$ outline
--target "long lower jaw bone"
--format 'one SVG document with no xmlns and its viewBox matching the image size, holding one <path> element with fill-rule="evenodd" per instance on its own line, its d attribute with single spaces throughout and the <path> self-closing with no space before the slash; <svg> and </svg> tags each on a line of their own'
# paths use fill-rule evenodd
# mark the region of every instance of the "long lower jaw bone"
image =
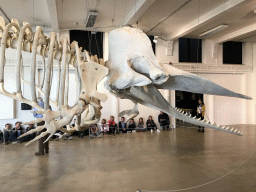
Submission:
<svg viewBox="0 0 256 192">
<path fill-rule="evenodd" d="M 222 131 L 241 136 L 242 134 L 243 136 L 243 132 L 237 131 L 238 130 L 233 131 L 233 127 L 230 131 L 229 128 L 223 128 L 217 125 L 206 122 L 203 120 L 199 120 L 195 118 L 190 118 L 190 117 L 183 114 L 182 110 L 176 109 L 173 108 L 165 99 L 154 85 L 147 85 L 149 86 L 139 87 L 131 87 L 130 92 L 131 95 L 135 97 L 140 99 L 139 103 L 153 108 L 158 110 L 163 111 L 172 116 L 181 120 L 192 124 L 217 130 Z"/>
</svg>

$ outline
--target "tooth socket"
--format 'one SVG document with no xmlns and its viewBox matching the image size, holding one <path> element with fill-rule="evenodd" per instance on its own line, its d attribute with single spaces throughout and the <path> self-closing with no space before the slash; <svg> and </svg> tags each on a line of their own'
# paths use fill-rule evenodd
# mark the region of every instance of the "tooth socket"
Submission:
<svg viewBox="0 0 256 192">
<path fill-rule="evenodd" d="M 209 120 L 207 123 L 207 124 L 211 124 Z"/>
</svg>

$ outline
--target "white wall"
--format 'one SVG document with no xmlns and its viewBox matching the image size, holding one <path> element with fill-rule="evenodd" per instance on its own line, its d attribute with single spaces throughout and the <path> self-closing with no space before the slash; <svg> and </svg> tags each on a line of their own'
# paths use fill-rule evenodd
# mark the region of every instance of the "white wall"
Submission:
<svg viewBox="0 0 256 192">
<path fill-rule="evenodd" d="M 254 100 L 256 99 L 256 85 L 254 86 L 256 78 L 256 60 L 254 59 L 256 55 L 256 44 L 247 43 L 243 43 L 243 64 L 249 66 L 253 66 L 253 73 L 235 74 L 197 74 L 218 84 L 233 91 L 240 93 L 245 94 L 254 98 L 253 101 L 227 97 L 215 96 L 209 95 L 205 95 L 204 98 L 206 105 L 206 110 L 210 120 L 219 124 L 255 124 L 256 120 L 255 118 L 256 110 L 256 106 Z M 197 65 L 223 65 L 222 48 L 222 44 L 217 47 L 216 57 L 213 59 L 213 44 L 211 40 L 202 40 L 202 63 Z M 178 39 L 174 43 L 173 56 L 166 56 L 166 42 L 162 40 L 159 40 L 156 45 L 156 56 L 159 63 L 179 63 L 178 48 Z M 174 97 L 170 99 L 172 103 L 175 98 Z"/>
<path fill-rule="evenodd" d="M 232 124 L 245 124 L 246 122 L 246 115 L 245 104 L 243 99 L 229 97 L 204 95 L 205 102 L 206 108 L 206 118 L 212 122 L 217 122 L 215 123 L 225 125 Z M 243 74 L 197 74 L 202 77 L 210 80 L 215 83 L 227 88 L 232 91 L 240 93 L 243 93 L 243 88 L 244 84 L 243 79 L 246 76 Z M 214 104 L 213 109 L 211 106 L 212 102 Z"/>
</svg>

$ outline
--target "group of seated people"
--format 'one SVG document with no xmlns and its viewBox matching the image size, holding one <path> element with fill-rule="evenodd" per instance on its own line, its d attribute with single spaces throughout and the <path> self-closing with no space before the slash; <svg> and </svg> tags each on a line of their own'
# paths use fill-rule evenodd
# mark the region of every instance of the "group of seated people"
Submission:
<svg viewBox="0 0 256 192">
<path fill-rule="evenodd" d="M 147 130 L 151 130 L 152 133 L 155 128 L 157 132 L 160 132 L 158 128 L 151 115 L 150 115 L 145 124 L 142 117 L 139 118 L 139 121 L 137 125 L 136 124 L 134 120 L 135 119 L 131 119 L 128 124 L 128 127 L 124 117 L 121 117 L 121 121 L 118 123 L 118 127 L 115 121 L 113 116 L 110 116 L 110 119 L 107 123 L 106 119 L 102 119 L 99 132 L 113 134 L 117 132 L 118 133 L 122 132 L 123 133 L 131 132 L 135 130 L 137 132 L 143 132 Z M 158 121 L 163 128 L 164 129 L 169 129 L 169 125 L 170 121 L 169 120 L 169 116 L 165 113 L 161 111 L 158 117 Z M 97 125 L 93 125 L 96 126 L 97 128 Z"/>
<path fill-rule="evenodd" d="M 152 133 L 155 128 L 157 132 L 160 132 L 158 128 L 151 115 L 147 119 L 146 124 L 145 124 L 142 117 L 139 118 L 139 122 L 138 122 L 137 126 L 134 120 L 134 119 L 129 120 L 128 127 L 124 117 L 121 117 L 121 121 L 118 123 L 118 127 L 114 120 L 114 116 L 110 116 L 110 119 L 107 123 L 106 119 L 102 119 L 99 129 L 97 124 L 93 124 L 89 129 L 91 138 L 92 137 L 100 137 L 105 133 L 111 134 L 115 135 L 115 133 L 124 133 L 131 132 L 135 130 L 137 132 L 144 132 L 147 130 L 151 130 Z M 17 138 L 20 136 L 24 133 L 23 129 L 21 126 L 21 122 L 16 122 L 14 128 L 11 128 L 11 124 L 7 123 L 4 128 L 2 132 L 0 129 L 0 138 L 4 143 L 5 144 L 12 142 L 16 143 L 17 142 L 21 143 L 25 141 L 29 141 L 35 138 L 36 136 L 36 132 L 19 139 Z M 164 129 L 168 129 L 169 127 L 169 118 L 167 114 L 161 111 L 158 117 L 158 121 L 163 128 Z M 80 131 L 73 134 L 73 135 L 77 135 L 82 138 L 84 133 L 85 134 L 87 133 L 84 131 Z M 25 131 L 27 132 L 30 130 L 35 128 L 33 124 L 29 124 Z M 71 128 L 75 126 L 75 122 L 76 120 L 74 118 L 74 124 L 71 125 Z M 65 134 L 63 132 L 59 131 L 58 131 L 59 135 Z M 57 134 L 56 134 L 51 138 L 54 139 L 58 134 Z M 72 139 L 72 136 L 70 136 L 67 138 Z"/>
<path fill-rule="evenodd" d="M 12 142 L 16 143 L 17 142 L 22 143 L 24 141 L 28 141 L 34 139 L 36 137 L 36 133 L 34 133 L 30 135 L 28 135 L 20 139 L 17 138 L 22 135 L 24 132 L 22 127 L 21 126 L 21 122 L 16 122 L 14 128 L 11 128 L 11 124 L 7 123 L 6 125 L 5 123 L 5 127 L 2 132 L 1 130 L 0 133 L 0 137 L 1 141 L 5 144 Z M 26 132 L 27 132 L 32 129 L 34 129 L 34 125 L 32 124 L 28 124 L 30 125 L 26 128 Z"/>
</svg>

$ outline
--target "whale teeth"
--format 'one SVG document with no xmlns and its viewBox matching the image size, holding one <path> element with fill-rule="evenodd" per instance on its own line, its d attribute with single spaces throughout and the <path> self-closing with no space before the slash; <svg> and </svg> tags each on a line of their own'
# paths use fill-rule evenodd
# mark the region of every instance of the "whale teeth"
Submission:
<svg viewBox="0 0 256 192">
<path fill-rule="evenodd" d="M 176 110 L 179 108 L 175 107 Z"/>
<path fill-rule="evenodd" d="M 238 132 L 237 131 L 237 129 L 235 129 L 234 133 Z"/>
<path fill-rule="evenodd" d="M 245 132 L 241 132 L 242 136 L 244 133 Z"/>
<path fill-rule="evenodd" d="M 186 111 L 185 115 L 188 116 L 188 113 Z"/>
<path fill-rule="evenodd" d="M 220 128 L 225 129 L 225 126 L 223 126 Z"/>
<path fill-rule="evenodd" d="M 238 131 L 238 133 L 239 135 L 241 131 Z"/>
<path fill-rule="evenodd" d="M 193 116 L 191 115 L 190 113 L 189 117 Z"/>
<path fill-rule="evenodd" d="M 221 124 L 217 125 L 218 129 L 221 125 L 219 125 Z"/>
<path fill-rule="evenodd" d="M 196 116 L 194 116 L 193 119 L 196 119 Z"/>
<path fill-rule="evenodd" d="M 233 129 L 232 127 L 230 131 L 233 131 Z"/>
<path fill-rule="evenodd" d="M 201 118 L 199 118 L 196 120 L 201 121 Z"/>
<path fill-rule="evenodd" d="M 229 130 L 229 127 L 227 127 L 226 130 Z"/>
<path fill-rule="evenodd" d="M 182 114 L 185 114 L 185 112 L 184 110 Z"/>
</svg>

